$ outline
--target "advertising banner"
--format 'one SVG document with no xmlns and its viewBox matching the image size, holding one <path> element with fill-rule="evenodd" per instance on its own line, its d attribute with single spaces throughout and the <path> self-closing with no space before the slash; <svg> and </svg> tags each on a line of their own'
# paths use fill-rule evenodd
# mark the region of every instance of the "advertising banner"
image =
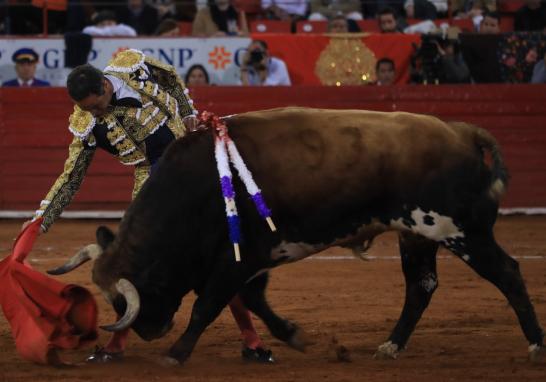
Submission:
<svg viewBox="0 0 546 382">
<path fill-rule="evenodd" d="M 375 63 L 382 58 L 390 58 L 395 62 L 396 84 L 407 83 L 409 78 L 410 58 L 420 40 L 419 35 L 389 34 L 368 34 L 353 33 L 337 35 L 257 34 L 251 36 L 264 41 L 269 45 L 269 54 L 285 61 L 293 85 L 328 85 L 337 86 L 369 84 L 375 82 Z M 130 48 L 134 48 L 173 66 L 182 77 L 193 64 L 203 64 L 209 73 L 211 83 L 215 85 L 238 85 L 240 80 L 240 66 L 251 39 L 231 37 L 229 38 L 94 38 L 89 63 L 99 68 L 107 67 L 107 63 L 117 52 Z M 5 81 L 15 78 L 14 65 L 11 58 L 13 53 L 19 48 L 32 48 L 41 56 L 36 78 L 48 80 L 53 86 L 64 86 L 69 70 L 64 68 L 65 44 L 62 38 L 49 38 L 47 39 L 0 39 L 0 80 Z"/>
<path fill-rule="evenodd" d="M 236 85 L 239 81 L 239 69 L 240 61 L 250 42 L 250 38 L 216 38 L 212 39 L 190 38 L 94 38 L 92 50 L 89 57 L 89 63 L 101 69 L 107 66 L 107 62 L 119 51 L 131 48 L 141 50 L 146 54 L 174 66 L 180 75 L 184 76 L 189 67 L 195 64 L 204 65 L 209 72 L 211 83 L 221 85 Z M 64 68 L 65 45 L 63 38 L 33 39 L 23 38 L 19 39 L 0 39 L 0 82 L 16 78 L 12 56 L 15 51 L 21 48 L 32 48 L 37 52 L 40 58 L 36 77 L 48 81 L 55 86 L 64 86 L 66 78 L 70 70 Z"/>
</svg>

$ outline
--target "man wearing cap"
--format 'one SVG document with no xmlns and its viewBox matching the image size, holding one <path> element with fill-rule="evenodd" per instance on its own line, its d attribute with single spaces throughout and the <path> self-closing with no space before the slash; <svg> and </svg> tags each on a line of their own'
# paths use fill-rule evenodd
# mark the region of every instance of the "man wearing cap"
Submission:
<svg viewBox="0 0 546 382">
<path fill-rule="evenodd" d="M 172 141 L 195 129 L 197 124 L 196 111 L 185 87 L 174 67 L 165 64 L 134 49 L 119 52 L 103 71 L 88 65 L 77 66 L 68 76 L 67 85 L 69 95 L 75 103 L 74 111 L 69 118 L 69 130 L 75 136 L 69 147 L 69 156 L 65 163 L 64 170 L 41 203 L 35 217 L 43 217 L 41 231 L 45 233 L 69 204 L 82 183 L 97 146 L 114 155 L 124 165 L 135 166 L 133 197 L 137 195 L 145 181 L 154 169 L 165 149 Z M 242 357 L 246 360 L 267 363 L 273 362 L 271 351 L 265 349 L 252 323 L 250 314 L 238 296 L 228 304 L 241 331 L 243 342 Z M 100 349 L 88 359 L 92 362 L 105 362 L 122 357 L 128 332 L 124 331 L 114 334 L 104 349 Z"/>
<path fill-rule="evenodd" d="M 17 76 L 15 79 L 4 82 L 1 86 L 10 87 L 39 87 L 50 86 L 50 83 L 46 81 L 40 80 L 34 77 L 36 72 L 37 63 L 39 58 L 37 53 L 32 48 L 20 48 L 12 56 L 12 60 L 15 64 L 15 69 Z"/>
</svg>

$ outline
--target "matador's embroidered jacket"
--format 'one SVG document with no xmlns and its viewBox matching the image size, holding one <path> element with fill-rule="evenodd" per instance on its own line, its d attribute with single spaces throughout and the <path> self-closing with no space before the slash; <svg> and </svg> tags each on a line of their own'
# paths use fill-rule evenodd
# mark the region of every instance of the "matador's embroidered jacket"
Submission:
<svg viewBox="0 0 546 382">
<path fill-rule="evenodd" d="M 186 134 L 182 118 L 197 113 L 183 83 L 172 66 L 166 65 L 135 50 L 126 50 L 116 55 L 105 69 L 103 74 L 118 77 L 140 95 L 141 103 L 136 99 L 125 99 L 133 102 L 114 102 L 109 113 L 97 118 L 75 106 L 74 111 L 69 118 L 69 129 L 75 136 L 69 147 L 69 155 L 64 166 L 64 170 L 41 203 L 35 217 L 43 216 L 42 228 L 47 230 L 70 202 L 80 186 L 93 157 L 96 147 L 101 147 L 117 157 L 122 164 L 135 166 L 134 198 L 147 178 L 151 166 L 161 155 L 168 144 L 173 140 Z"/>
</svg>

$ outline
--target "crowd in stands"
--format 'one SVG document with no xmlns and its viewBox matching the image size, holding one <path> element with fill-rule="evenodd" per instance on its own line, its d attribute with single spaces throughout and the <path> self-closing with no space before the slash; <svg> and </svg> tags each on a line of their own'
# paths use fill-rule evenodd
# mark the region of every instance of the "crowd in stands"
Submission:
<svg viewBox="0 0 546 382">
<path fill-rule="evenodd" d="M 379 19 L 383 31 L 401 31 L 420 20 L 452 19 L 459 20 L 470 20 L 478 31 L 485 13 L 499 11 L 512 23 L 514 31 L 544 31 L 546 27 L 546 2 L 542 0 L 47 0 L 12 0 L 0 6 L 0 33 L 18 35 L 43 33 L 44 6 L 47 2 L 48 33 L 56 34 L 87 29 L 100 36 L 107 34 L 133 36 L 133 32 L 140 36 L 158 35 L 163 21 L 193 23 L 191 33 L 195 36 L 236 36 L 248 34 L 250 20 L 280 20 L 294 23 L 301 20 L 320 21 L 331 21 L 342 17 L 349 21 L 349 31 L 357 31 L 363 28 L 353 27 L 351 22 L 367 19 Z M 113 21 L 122 27 L 112 28 L 112 24 L 104 24 L 103 11 L 108 11 L 109 22 Z"/>
<path fill-rule="evenodd" d="M 412 83 L 468 83 L 473 81 L 470 68 L 463 58 L 457 33 L 452 37 L 449 22 L 456 20 L 468 20 L 472 32 L 483 34 L 500 34 L 505 17 L 513 24 L 513 31 L 526 31 L 546 34 L 546 0 L 307 0 L 95 0 L 88 2 L 81 0 L 48 0 L 47 7 L 48 32 L 58 34 L 78 32 L 93 36 L 154 36 L 171 37 L 180 36 L 180 23 L 191 24 L 191 36 L 202 37 L 249 36 L 249 22 L 259 20 L 279 20 L 291 24 L 292 31 L 296 31 L 296 23 L 303 20 L 327 23 L 327 33 L 345 33 L 366 31 L 361 22 L 371 18 L 380 33 L 423 33 L 422 43 L 413 58 L 411 79 Z M 245 85 L 291 85 L 286 64 L 278 58 L 271 56 L 265 41 L 255 40 L 250 45 L 241 65 L 240 84 Z M 43 30 L 43 0 L 14 0 L 0 9 L 0 31 L 7 35 L 40 34 Z M 392 84 L 394 78 L 395 63 L 385 56 L 376 62 L 376 85 Z M 545 83 L 546 71 L 542 55 L 546 53 L 535 49 L 532 69 L 532 83 Z M 209 84 L 209 77 L 204 66 L 196 65 L 187 72 L 187 81 L 197 84 Z M 14 59 L 15 65 L 21 67 L 24 63 Z M 438 24 L 437 19 L 450 21 Z"/>
</svg>

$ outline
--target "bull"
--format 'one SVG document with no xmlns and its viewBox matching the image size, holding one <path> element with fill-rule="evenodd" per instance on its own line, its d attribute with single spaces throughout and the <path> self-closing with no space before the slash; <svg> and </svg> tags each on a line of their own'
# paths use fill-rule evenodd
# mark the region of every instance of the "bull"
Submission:
<svg viewBox="0 0 546 382">
<path fill-rule="evenodd" d="M 81 252 L 53 273 L 64 273 L 95 257 L 92 279 L 121 318 L 116 323 L 103 328 L 112 331 L 134 330 L 144 341 L 162 337 L 172 326 L 172 319 L 184 296 L 193 289 L 197 295 L 187 329 L 168 351 L 170 358 L 182 363 L 189 357 L 199 337 L 238 292 L 246 306 L 264 321 L 273 336 L 302 351 L 306 344 L 305 337 L 297 325 L 278 316 L 266 302 L 267 271 L 282 264 L 299 260 L 332 246 L 347 247 L 360 254 L 382 231 L 397 230 L 406 290 L 405 301 L 401 315 L 386 342 L 379 346 L 376 356 L 395 358 L 405 346 L 437 287 L 436 254 L 440 246 L 448 249 L 501 291 L 514 309 L 529 346 L 530 358 L 536 359 L 543 354 L 543 335 L 517 263 L 496 242 L 493 234 L 500 198 L 507 184 L 508 176 L 497 142 L 487 131 L 464 123 L 446 123 L 434 117 L 400 112 L 390 113 L 350 110 L 322 110 L 291 107 L 236 115 L 224 118 L 230 134 L 272 210 L 279 231 L 272 233 L 258 214 L 242 183 L 236 179 L 234 185 L 244 241 L 241 245 L 242 262 L 235 262 L 229 238 L 224 203 L 215 162 L 213 135 L 210 131 L 194 133 L 172 143 L 154 172 L 127 211 L 116 235 L 102 226 L 97 231 L 97 243 Z"/>
</svg>

